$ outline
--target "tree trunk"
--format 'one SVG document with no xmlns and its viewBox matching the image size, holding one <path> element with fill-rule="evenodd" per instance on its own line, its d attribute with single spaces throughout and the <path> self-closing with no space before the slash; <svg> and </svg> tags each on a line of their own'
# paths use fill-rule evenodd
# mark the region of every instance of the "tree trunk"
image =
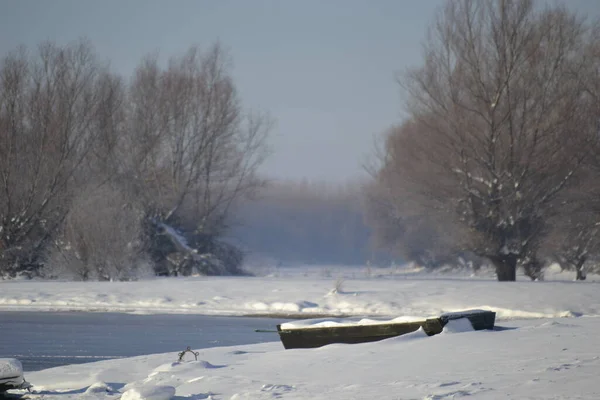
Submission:
<svg viewBox="0 0 600 400">
<path fill-rule="evenodd" d="M 495 267 L 498 281 L 516 281 L 516 274 L 517 258 L 514 256 L 505 256 L 503 257 L 492 257 L 490 258 Z"/>
<path fill-rule="evenodd" d="M 576 272 L 576 280 L 585 280 L 586 278 L 586 274 L 584 270 L 583 271 L 583 266 L 587 258 L 583 257 L 578 260 L 576 266 L 575 264 Z"/>
</svg>

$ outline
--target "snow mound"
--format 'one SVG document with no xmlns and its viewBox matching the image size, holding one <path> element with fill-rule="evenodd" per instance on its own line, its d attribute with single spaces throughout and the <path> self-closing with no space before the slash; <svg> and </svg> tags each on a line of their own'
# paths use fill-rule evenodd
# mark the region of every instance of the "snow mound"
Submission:
<svg viewBox="0 0 600 400">
<path fill-rule="evenodd" d="M 568 310 L 562 311 L 550 311 L 542 312 L 519 310 L 520 309 L 503 308 L 491 306 L 483 306 L 481 308 L 496 312 L 497 319 L 502 319 L 506 320 L 513 319 L 534 319 L 557 318 L 572 318 L 581 316 L 581 313 Z"/>
<path fill-rule="evenodd" d="M 104 382 L 96 382 L 88 387 L 85 392 L 86 394 L 101 393 L 109 393 L 113 392 L 113 388 Z"/>
<path fill-rule="evenodd" d="M 121 396 L 121 400 L 170 400 L 174 397 L 176 390 L 173 386 L 148 386 L 137 388 L 133 388 L 128 390 Z"/>
<path fill-rule="evenodd" d="M 203 360 L 199 360 L 195 361 L 175 362 L 160 365 L 154 369 L 150 376 L 154 376 L 160 373 L 171 372 L 176 371 L 180 372 L 185 371 L 190 371 L 200 369 L 211 369 L 222 368 L 223 366 L 218 365 L 214 365 L 207 361 Z"/>
<path fill-rule="evenodd" d="M 296 329 L 305 329 L 331 327 L 349 327 L 353 326 L 376 325 L 395 323 L 402 323 L 422 321 L 425 318 L 412 316 L 401 316 L 396 318 L 385 320 L 379 320 L 367 318 L 358 319 L 354 318 L 323 318 L 311 319 L 288 322 L 281 324 L 281 329 L 287 330 Z"/>
<path fill-rule="evenodd" d="M 19 360 L 12 358 L 0 358 L 0 380 L 4 380 L 9 378 L 22 377 L 23 375 L 23 368 L 21 363 Z"/>
<path fill-rule="evenodd" d="M 375 345 L 381 345 L 381 344 L 385 345 L 391 343 L 396 343 L 407 342 L 415 340 L 429 337 L 421 326 L 418 330 L 403 335 L 397 336 L 377 342 L 375 342 Z"/>
<path fill-rule="evenodd" d="M 460 318 L 458 319 L 450 320 L 443 328 L 442 334 L 451 334 L 456 333 L 469 332 L 474 331 L 472 324 L 468 318 Z"/>
<path fill-rule="evenodd" d="M 281 301 L 277 301 L 270 303 L 265 302 L 261 301 L 256 301 L 258 302 L 246 303 L 244 308 L 250 309 L 254 311 L 267 312 L 289 312 L 293 313 L 319 311 L 319 306 L 317 303 L 306 301 L 289 302 Z"/>
</svg>

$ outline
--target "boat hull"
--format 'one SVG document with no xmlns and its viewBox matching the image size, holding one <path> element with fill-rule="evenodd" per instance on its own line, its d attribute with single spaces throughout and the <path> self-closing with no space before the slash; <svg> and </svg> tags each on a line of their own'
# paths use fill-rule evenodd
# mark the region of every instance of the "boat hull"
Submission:
<svg viewBox="0 0 600 400">
<path fill-rule="evenodd" d="M 448 313 L 436 318 L 431 318 L 420 321 L 397 323 L 389 323 L 366 325 L 287 329 L 282 329 L 281 325 L 277 325 L 277 331 L 285 349 L 314 348 L 336 343 L 353 344 L 379 341 L 417 331 L 421 328 L 429 336 L 441 333 L 445 325 L 452 320 L 462 318 L 469 318 L 474 330 L 493 329 L 495 321 L 495 313 L 490 311 L 474 310 L 457 313 Z"/>
</svg>

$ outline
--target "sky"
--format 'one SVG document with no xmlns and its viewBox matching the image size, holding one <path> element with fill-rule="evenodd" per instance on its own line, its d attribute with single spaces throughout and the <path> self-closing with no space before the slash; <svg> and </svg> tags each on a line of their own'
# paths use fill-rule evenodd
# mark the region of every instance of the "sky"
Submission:
<svg viewBox="0 0 600 400">
<path fill-rule="evenodd" d="M 275 123 L 270 139 L 271 154 L 260 170 L 270 178 L 335 182 L 347 182 L 365 176 L 363 165 L 373 152 L 374 139 L 390 126 L 401 121 L 403 104 L 401 90 L 395 79 L 397 73 L 421 62 L 421 44 L 428 24 L 443 0 L 124 0 L 57 0 L 49 1 L 27 0 L 0 0 L 0 56 L 21 44 L 32 48 L 45 39 L 64 44 L 85 36 L 92 42 L 101 58 L 109 60 L 114 70 L 128 77 L 143 56 L 157 51 L 165 57 L 181 54 L 193 44 L 206 48 L 218 40 L 229 52 L 233 60 L 233 73 L 243 104 L 249 109 L 269 112 Z M 565 4 L 586 14 L 600 15 L 600 0 L 570 0 Z"/>
</svg>

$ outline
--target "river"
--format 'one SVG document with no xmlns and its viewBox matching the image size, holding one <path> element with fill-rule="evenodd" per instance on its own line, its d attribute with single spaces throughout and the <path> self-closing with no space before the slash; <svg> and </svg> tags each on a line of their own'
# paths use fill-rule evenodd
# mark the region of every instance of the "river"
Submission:
<svg viewBox="0 0 600 400">
<path fill-rule="evenodd" d="M 23 364 L 25 372 L 39 370 L 64 365 L 158 353 L 174 352 L 174 356 L 188 346 L 195 349 L 279 341 L 278 333 L 257 333 L 254 329 L 275 330 L 278 324 L 289 320 L 265 318 L 205 316 L 199 315 L 140 315 L 113 313 L 45 312 L 0 312 L 0 358 L 7 357 L 18 358 Z"/>
</svg>

